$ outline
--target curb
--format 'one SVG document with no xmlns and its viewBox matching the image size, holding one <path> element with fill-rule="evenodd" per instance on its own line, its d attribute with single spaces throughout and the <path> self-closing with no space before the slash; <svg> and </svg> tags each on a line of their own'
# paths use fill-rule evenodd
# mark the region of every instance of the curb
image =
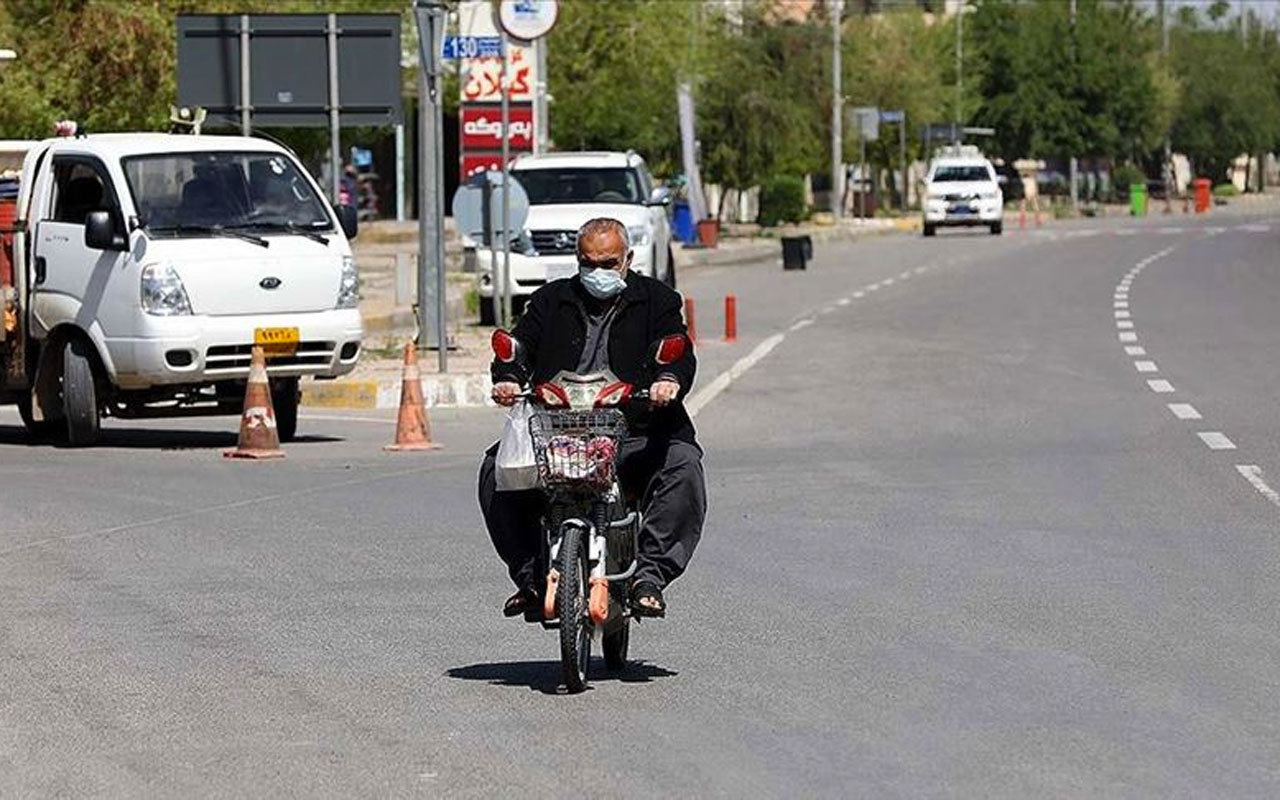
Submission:
<svg viewBox="0 0 1280 800">
<path fill-rule="evenodd" d="M 403 381 L 399 378 L 382 379 L 314 381 L 303 383 L 301 405 L 308 408 L 353 409 L 398 409 Z M 456 375 L 426 376 L 420 379 L 425 405 L 429 408 L 458 408 L 492 406 L 490 376 L 486 373 L 464 373 Z"/>
</svg>

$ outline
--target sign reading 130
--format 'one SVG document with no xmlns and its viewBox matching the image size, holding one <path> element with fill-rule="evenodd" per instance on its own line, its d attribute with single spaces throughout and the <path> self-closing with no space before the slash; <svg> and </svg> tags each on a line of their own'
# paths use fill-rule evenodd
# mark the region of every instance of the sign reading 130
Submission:
<svg viewBox="0 0 1280 800">
<path fill-rule="evenodd" d="M 500 36 L 444 36 L 442 42 L 442 58 L 450 59 L 500 58 L 502 54 L 502 41 Z"/>
</svg>

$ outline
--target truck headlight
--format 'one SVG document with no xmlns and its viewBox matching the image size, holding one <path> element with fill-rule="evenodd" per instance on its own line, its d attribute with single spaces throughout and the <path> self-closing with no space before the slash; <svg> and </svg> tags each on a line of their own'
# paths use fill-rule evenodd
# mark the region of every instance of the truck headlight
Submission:
<svg viewBox="0 0 1280 800">
<path fill-rule="evenodd" d="M 358 307 L 359 295 L 359 288 L 358 273 L 354 257 L 349 255 L 344 255 L 342 259 L 342 271 L 336 306 L 339 309 L 349 309 Z"/>
<path fill-rule="evenodd" d="M 632 247 L 643 247 L 649 245 L 650 237 L 648 227 L 644 225 L 628 226 L 628 236 Z"/>
<path fill-rule="evenodd" d="M 146 313 L 158 316 L 172 316 L 189 315 L 193 313 L 185 288 L 179 276 L 171 266 L 154 264 L 144 267 L 141 277 L 141 300 L 143 309 Z"/>
</svg>

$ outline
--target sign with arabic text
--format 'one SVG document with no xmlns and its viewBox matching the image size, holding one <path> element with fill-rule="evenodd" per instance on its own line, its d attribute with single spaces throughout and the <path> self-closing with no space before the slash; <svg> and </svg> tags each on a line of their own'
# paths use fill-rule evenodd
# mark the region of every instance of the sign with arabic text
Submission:
<svg viewBox="0 0 1280 800">
<path fill-rule="evenodd" d="M 478 105 L 466 104 L 461 107 L 462 144 L 465 151 L 502 150 L 502 122 L 500 105 Z M 514 152 L 533 150 L 533 110 L 530 104 L 510 104 L 508 116 L 508 140 L 510 149 Z"/>
</svg>

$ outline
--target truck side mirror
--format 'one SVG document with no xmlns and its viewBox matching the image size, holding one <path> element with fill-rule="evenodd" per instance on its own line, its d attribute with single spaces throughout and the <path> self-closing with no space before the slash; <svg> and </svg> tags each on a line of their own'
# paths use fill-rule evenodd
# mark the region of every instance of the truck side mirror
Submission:
<svg viewBox="0 0 1280 800">
<path fill-rule="evenodd" d="M 660 186 L 653 189 L 647 204 L 651 206 L 666 206 L 670 205 L 672 199 L 671 190 L 665 186 Z"/>
<path fill-rule="evenodd" d="M 123 236 L 118 236 L 110 212 L 101 210 L 88 212 L 85 222 L 85 228 L 84 241 L 87 248 L 97 250 L 124 250 Z"/>
<path fill-rule="evenodd" d="M 334 209 L 338 219 L 340 227 L 348 240 L 354 240 L 358 234 L 358 216 L 356 208 L 349 205 L 335 204 Z"/>
</svg>

